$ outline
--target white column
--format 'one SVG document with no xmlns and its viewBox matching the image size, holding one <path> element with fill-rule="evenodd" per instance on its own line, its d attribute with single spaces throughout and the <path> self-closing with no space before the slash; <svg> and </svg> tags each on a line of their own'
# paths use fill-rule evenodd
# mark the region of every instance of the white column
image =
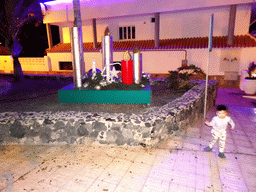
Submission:
<svg viewBox="0 0 256 192">
<path fill-rule="evenodd" d="M 85 78 L 85 67 L 83 51 L 82 29 L 82 24 L 80 8 L 80 0 L 73 0 L 74 18 L 74 26 L 72 29 L 72 39 L 71 41 L 73 57 L 73 70 L 74 88 L 81 88 L 82 86 L 82 79 Z"/>
<path fill-rule="evenodd" d="M 155 13 L 155 47 L 159 47 L 159 38 L 160 24 L 160 14 L 159 13 Z"/>
<path fill-rule="evenodd" d="M 228 45 L 232 45 L 233 44 L 234 36 L 235 25 L 236 15 L 236 7 L 238 6 L 234 5 L 231 5 L 230 8 L 229 18 L 228 33 L 228 39 L 227 43 Z"/>
<path fill-rule="evenodd" d="M 48 45 L 48 46 L 50 50 L 53 46 L 52 35 L 51 31 L 51 27 L 49 23 L 47 23 L 46 26 L 47 33 Z"/>
<path fill-rule="evenodd" d="M 78 27 L 73 27 L 72 30 L 72 46 L 73 64 L 73 71 L 74 87 L 77 88 L 81 88 L 82 86 L 82 81 L 81 68 L 80 63 L 81 57 L 80 53 L 79 36 Z"/>
<path fill-rule="evenodd" d="M 93 33 L 93 42 L 94 48 L 95 48 L 99 47 L 97 45 L 97 30 L 96 23 L 96 19 L 94 19 L 96 18 L 92 19 Z"/>
<path fill-rule="evenodd" d="M 141 60 L 141 53 L 139 52 L 137 52 L 133 54 L 133 58 L 134 72 L 134 82 L 137 84 L 139 84 L 141 80 L 142 67 Z"/>
<path fill-rule="evenodd" d="M 103 69 L 105 66 L 106 80 L 108 83 L 110 80 L 110 64 L 112 63 L 113 53 L 112 49 L 113 47 L 113 43 L 112 43 L 113 41 L 111 36 L 107 35 L 105 36 L 103 36 L 102 45 L 103 45 L 102 49 L 103 51 L 103 66 L 104 64 Z"/>
</svg>

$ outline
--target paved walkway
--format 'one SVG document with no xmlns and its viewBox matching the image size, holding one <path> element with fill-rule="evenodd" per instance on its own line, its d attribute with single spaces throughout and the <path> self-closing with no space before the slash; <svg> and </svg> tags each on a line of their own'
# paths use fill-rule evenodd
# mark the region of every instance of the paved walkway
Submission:
<svg viewBox="0 0 256 192">
<path fill-rule="evenodd" d="M 234 131 L 228 130 L 226 150 L 226 159 L 221 159 L 217 156 L 218 150 L 216 145 L 212 152 L 204 152 L 203 149 L 209 143 L 211 136 L 210 132 L 211 128 L 201 123 L 198 124 L 164 142 L 157 148 L 149 149 L 141 147 L 125 147 L 95 146 L 91 145 L 88 139 L 88 145 L 62 146 L 2 146 L 0 153 L 0 191 L 15 192 L 26 191 L 55 192 L 72 192 L 93 191 L 97 192 L 104 191 L 127 192 L 174 192 L 201 191 L 214 192 L 219 191 L 238 192 L 245 191 L 256 192 L 256 109 L 254 109 L 254 100 L 247 99 L 242 97 L 242 93 L 236 89 L 219 89 L 216 104 L 224 103 L 228 105 L 230 110 L 230 116 L 234 119 L 236 126 Z M 207 113 L 207 118 L 211 119 L 215 113 L 213 109 Z"/>
</svg>

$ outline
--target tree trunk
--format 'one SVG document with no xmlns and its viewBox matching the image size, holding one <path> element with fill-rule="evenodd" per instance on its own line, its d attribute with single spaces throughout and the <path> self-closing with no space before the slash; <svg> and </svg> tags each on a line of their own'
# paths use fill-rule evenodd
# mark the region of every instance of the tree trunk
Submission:
<svg viewBox="0 0 256 192">
<path fill-rule="evenodd" d="M 21 65 L 19 61 L 17 56 L 13 56 L 13 61 L 14 71 L 14 75 L 15 81 L 19 82 L 24 80 L 24 76 Z"/>
</svg>

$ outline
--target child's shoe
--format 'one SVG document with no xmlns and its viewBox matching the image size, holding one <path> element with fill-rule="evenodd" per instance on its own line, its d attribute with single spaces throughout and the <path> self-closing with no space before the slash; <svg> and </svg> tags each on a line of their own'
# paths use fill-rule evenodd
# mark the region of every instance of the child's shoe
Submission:
<svg viewBox="0 0 256 192">
<path fill-rule="evenodd" d="M 220 153 L 217 155 L 221 158 L 225 159 L 227 157 L 223 154 L 225 153 Z"/>
<path fill-rule="evenodd" d="M 211 149 L 208 145 L 208 147 L 204 148 L 204 151 L 208 152 L 212 151 L 212 147 Z"/>
</svg>

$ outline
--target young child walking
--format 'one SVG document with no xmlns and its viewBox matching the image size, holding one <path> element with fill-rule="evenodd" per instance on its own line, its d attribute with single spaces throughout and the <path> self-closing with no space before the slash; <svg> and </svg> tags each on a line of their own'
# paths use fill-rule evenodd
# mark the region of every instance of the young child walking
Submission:
<svg viewBox="0 0 256 192">
<path fill-rule="evenodd" d="M 226 131 L 228 124 L 230 124 L 232 130 L 234 129 L 235 125 L 232 119 L 228 115 L 228 111 L 226 106 L 224 105 L 218 105 L 216 115 L 218 115 L 212 118 L 211 122 L 210 122 L 206 120 L 205 123 L 207 125 L 212 127 L 211 134 L 212 132 L 212 139 L 208 147 L 204 148 L 204 151 L 208 151 L 207 152 L 211 151 L 213 147 L 217 140 L 219 140 L 219 152 L 218 156 L 221 158 L 226 158 L 224 154 L 224 151 L 226 139 Z"/>
</svg>

